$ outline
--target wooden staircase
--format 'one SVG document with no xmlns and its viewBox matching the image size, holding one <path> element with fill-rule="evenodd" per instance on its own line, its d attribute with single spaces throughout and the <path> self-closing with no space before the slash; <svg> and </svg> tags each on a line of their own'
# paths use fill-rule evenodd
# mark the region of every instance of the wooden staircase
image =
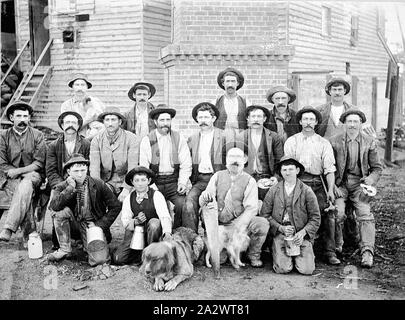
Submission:
<svg viewBox="0 0 405 320">
<path fill-rule="evenodd" d="M 44 48 L 40 56 L 35 64 L 30 71 L 25 74 L 21 82 L 11 98 L 7 108 L 12 104 L 17 101 L 22 101 L 27 103 L 31 105 L 35 109 L 36 105 L 38 102 L 41 93 L 44 87 L 46 87 L 49 81 L 51 76 L 52 66 L 39 66 L 46 52 L 50 47 L 52 43 L 52 38 Z M 12 123 L 5 117 L 6 112 L 4 112 L 1 118 L 1 125 L 8 125 Z"/>
</svg>

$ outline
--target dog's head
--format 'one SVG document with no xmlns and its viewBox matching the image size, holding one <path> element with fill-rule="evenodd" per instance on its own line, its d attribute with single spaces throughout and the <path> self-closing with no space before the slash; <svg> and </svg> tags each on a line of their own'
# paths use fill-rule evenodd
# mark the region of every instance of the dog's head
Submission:
<svg viewBox="0 0 405 320">
<path fill-rule="evenodd" d="M 152 243 L 143 250 L 142 257 L 142 265 L 140 269 L 140 272 L 149 278 L 164 277 L 172 272 L 173 267 L 175 264 L 175 256 L 174 252 L 173 247 L 170 242 L 163 241 L 161 242 L 156 242 Z"/>
</svg>

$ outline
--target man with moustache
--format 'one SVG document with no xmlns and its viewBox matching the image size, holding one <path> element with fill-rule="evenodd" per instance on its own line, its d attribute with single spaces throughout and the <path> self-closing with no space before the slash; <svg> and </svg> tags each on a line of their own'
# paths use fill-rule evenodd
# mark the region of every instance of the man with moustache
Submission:
<svg viewBox="0 0 405 320">
<path fill-rule="evenodd" d="M 82 73 L 79 73 L 72 75 L 67 85 L 73 90 L 73 97 L 69 99 L 62 103 L 61 108 L 61 113 L 68 111 L 74 111 L 80 114 L 84 122 L 86 123 L 93 118 L 96 117 L 104 111 L 105 107 L 101 100 L 93 96 L 88 95 L 88 90 L 92 88 L 92 83 L 88 81 L 88 76 Z"/>
<path fill-rule="evenodd" d="M 284 154 L 297 160 L 305 167 L 305 171 L 300 179 L 312 188 L 317 197 L 319 207 L 321 214 L 321 231 L 323 231 L 323 240 L 325 248 L 325 257 L 328 263 L 334 265 L 340 264 L 340 260 L 336 257 L 335 234 L 335 218 L 333 210 L 325 211 L 328 206 L 328 201 L 334 203 L 335 199 L 334 192 L 335 177 L 334 172 L 336 171 L 335 160 L 330 142 L 326 139 L 315 133 L 315 129 L 318 123 L 322 123 L 322 117 L 319 111 L 310 106 L 306 106 L 297 112 L 297 121 L 302 127 L 302 131 L 294 135 L 287 139 L 284 145 Z M 323 176 L 325 176 L 327 183 L 324 183 Z"/>
<path fill-rule="evenodd" d="M 261 249 L 266 238 L 269 228 L 269 222 L 263 217 L 257 216 L 258 212 L 258 193 L 256 180 L 243 170 L 248 157 L 244 152 L 245 147 L 233 147 L 234 143 L 229 143 L 225 146 L 226 154 L 226 169 L 216 172 L 211 178 L 207 186 L 206 190 L 202 192 L 199 200 L 200 206 L 204 209 L 212 202 L 217 202 L 217 211 L 218 223 L 224 225 L 233 225 L 236 229 L 247 230 L 247 235 L 251 238 L 247 254 L 252 267 L 262 267 L 263 263 L 261 260 Z M 208 237 L 210 232 L 207 230 Z"/>
<path fill-rule="evenodd" d="M 3 190 L 7 189 L 12 191 L 13 193 L 7 216 L 0 237 L 0 241 L 9 241 L 13 232 L 15 233 L 20 225 L 24 225 L 24 239 L 33 229 L 34 220 L 32 222 L 33 212 L 32 198 L 35 192 L 41 184 L 44 178 L 44 169 L 46 146 L 42 132 L 29 126 L 30 119 L 34 109 L 28 104 L 21 101 L 17 101 L 9 106 L 6 110 L 6 117 L 13 123 L 13 127 L 2 131 L 0 135 L 0 171 L 6 178 L 0 187 Z"/>
<path fill-rule="evenodd" d="M 125 175 L 138 164 L 139 152 L 139 140 L 136 135 L 120 127 L 125 120 L 124 116 L 120 112 L 119 108 L 115 107 L 111 107 L 99 115 L 98 119 L 104 123 L 105 127 L 104 131 L 92 139 L 90 147 L 90 177 L 97 178 L 103 180 L 111 189 L 118 198 L 119 201 L 123 202 L 125 198 L 129 193 L 132 188 L 125 183 Z"/>
<path fill-rule="evenodd" d="M 232 134 L 233 136 L 241 130 L 246 129 L 246 106 L 249 104 L 244 97 L 240 96 L 237 92 L 244 84 L 244 76 L 240 71 L 231 67 L 229 67 L 219 73 L 217 77 L 217 83 L 221 89 L 225 90 L 225 93 L 216 100 L 215 104 L 219 111 L 219 115 L 214 124 L 215 127 L 226 131 Z"/>
<path fill-rule="evenodd" d="M 248 161 L 245 170 L 248 173 L 256 180 L 258 187 L 259 200 L 263 200 L 269 188 L 277 183 L 274 167 L 276 162 L 277 164 L 284 154 L 283 147 L 283 143 L 280 137 L 275 133 L 264 127 L 263 125 L 270 116 L 270 112 L 267 108 L 257 105 L 251 105 L 246 109 L 247 117 L 248 129 L 238 134 L 236 138 L 237 141 L 241 141 L 248 146 L 248 150 L 244 150 L 248 152 Z"/>
<path fill-rule="evenodd" d="M 155 124 L 153 120 L 149 118 L 149 114 L 151 110 L 155 109 L 154 105 L 148 101 L 155 95 L 156 89 L 151 83 L 143 82 L 136 82 L 131 88 L 128 93 L 128 97 L 135 102 L 135 106 L 129 110 L 125 115 L 126 121 L 123 127 L 125 129 L 136 134 L 141 139 L 151 131 L 156 128 Z"/>
<path fill-rule="evenodd" d="M 192 168 L 191 158 L 186 139 L 178 132 L 171 129 L 171 123 L 176 114 L 176 110 L 171 108 L 164 104 L 159 104 L 157 108 L 151 111 L 149 115 L 154 121 L 156 128 L 143 138 L 140 145 L 139 165 L 150 169 L 155 173 L 156 177 L 155 183 L 159 191 L 163 194 L 166 199 L 174 204 L 174 212 L 173 227 L 174 229 L 190 221 L 186 215 L 186 211 L 183 209 L 185 198 L 186 186 L 191 174 Z"/>
<path fill-rule="evenodd" d="M 225 156 L 223 153 L 223 147 L 227 141 L 223 130 L 214 127 L 213 125 L 219 114 L 218 110 L 215 105 L 208 102 L 203 102 L 196 105 L 192 111 L 192 117 L 199 124 L 200 131 L 191 136 L 188 140 L 188 146 L 191 152 L 192 164 L 192 170 L 191 181 L 193 185 L 185 200 L 186 219 L 183 223 L 183 225 L 192 229 L 197 232 L 199 219 L 199 197 L 203 191 L 207 186 L 210 179 L 215 172 L 225 169 Z"/>
<path fill-rule="evenodd" d="M 336 200 L 336 204 L 338 212 L 336 226 L 336 238 L 339 245 L 343 245 L 342 229 L 345 216 L 345 208 L 347 200 L 350 200 L 356 211 L 356 218 L 359 223 L 360 235 L 360 252 L 362 257 L 361 264 L 362 267 L 371 268 L 373 264 L 373 259 L 375 239 L 375 222 L 373 213 L 371 211 L 368 197 L 364 195 L 361 185 L 362 183 L 370 186 L 375 185 L 378 181 L 382 172 L 382 166 L 378 156 L 377 145 L 373 138 L 361 132 L 362 124 L 366 122 L 366 116 L 359 110 L 351 110 L 347 111 L 341 115 L 340 120 L 344 125 L 344 133 L 334 136 L 330 139 L 336 160 L 337 165 L 335 190 Z"/>
<path fill-rule="evenodd" d="M 288 106 L 296 100 L 296 95 L 294 91 L 284 86 L 276 86 L 269 89 L 266 95 L 267 100 L 274 106 L 269 115 L 266 122 L 265 121 L 264 127 L 272 131 L 276 132 L 281 137 L 283 144 L 286 140 L 286 139 L 299 132 L 300 132 L 300 127 L 296 120 L 296 112 Z"/>
</svg>

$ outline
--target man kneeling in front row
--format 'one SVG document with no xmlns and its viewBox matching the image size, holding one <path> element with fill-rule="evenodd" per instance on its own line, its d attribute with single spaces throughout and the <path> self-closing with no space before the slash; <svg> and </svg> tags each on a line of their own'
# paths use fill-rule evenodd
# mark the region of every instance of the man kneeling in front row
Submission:
<svg viewBox="0 0 405 320">
<path fill-rule="evenodd" d="M 48 256 L 48 261 L 58 261 L 70 255 L 72 251 L 71 246 L 71 232 L 78 231 L 85 249 L 89 255 L 89 264 L 93 266 L 105 263 L 110 261 L 110 257 L 107 244 L 111 241 L 110 227 L 117 217 L 121 210 L 121 204 L 111 190 L 102 180 L 93 178 L 87 175 L 89 161 L 84 158 L 81 154 L 73 154 L 70 160 L 65 163 L 63 170 L 68 173 L 67 179 L 56 186 L 54 194 L 49 206 L 54 222 L 56 234 L 60 245 L 59 249 Z M 95 226 L 100 227 L 104 234 L 104 242 L 105 246 L 98 251 L 94 252 L 89 252 L 87 245 L 87 229 Z"/>
<path fill-rule="evenodd" d="M 283 179 L 269 190 L 264 200 L 260 215 L 268 219 L 270 223 L 270 232 L 274 238 L 272 247 L 273 263 L 273 268 L 276 273 L 287 273 L 291 271 L 295 263 L 296 270 L 302 274 L 312 274 L 315 268 L 315 258 L 313 250 L 313 245 L 314 237 L 320 225 L 321 217 L 317 199 L 312 189 L 296 177 L 304 173 L 305 169 L 303 165 L 292 157 L 284 156 L 276 166 L 276 171 Z M 290 251 L 289 244 L 294 246 L 299 247 L 299 253 Z M 288 244 L 285 239 L 291 237 Z"/>
</svg>

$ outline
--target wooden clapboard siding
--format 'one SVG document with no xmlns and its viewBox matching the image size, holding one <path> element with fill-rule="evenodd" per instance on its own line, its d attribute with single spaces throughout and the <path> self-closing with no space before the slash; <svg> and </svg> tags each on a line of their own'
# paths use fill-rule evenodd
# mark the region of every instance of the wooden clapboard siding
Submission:
<svg viewBox="0 0 405 320">
<path fill-rule="evenodd" d="M 30 39 L 29 13 L 29 5 L 28 0 L 14 0 L 15 5 L 16 37 L 16 45 L 18 50 L 22 48 L 25 42 Z M 31 65 L 31 59 L 30 50 L 31 49 L 27 48 L 20 59 L 19 63 L 19 67 L 22 72 L 25 72 L 29 70 Z"/>
<path fill-rule="evenodd" d="M 321 8 L 323 4 L 319 2 L 289 2 L 289 43 L 295 46 L 295 54 L 289 65 L 289 71 L 306 70 L 333 70 L 338 74 L 345 74 L 345 62 L 350 62 L 352 74 L 361 77 L 369 77 L 373 76 L 384 77 L 387 69 L 387 56 L 377 36 L 377 10 L 371 3 L 358 3 L 354 4 L 341 2 L 337 3 L 329 2 L 325 5 L 331 9 L 331 37 L 321 36 Z M 350 45 L 351 15 L 359 15 L 359 43 L 354 47 Z"/>
</svg>

